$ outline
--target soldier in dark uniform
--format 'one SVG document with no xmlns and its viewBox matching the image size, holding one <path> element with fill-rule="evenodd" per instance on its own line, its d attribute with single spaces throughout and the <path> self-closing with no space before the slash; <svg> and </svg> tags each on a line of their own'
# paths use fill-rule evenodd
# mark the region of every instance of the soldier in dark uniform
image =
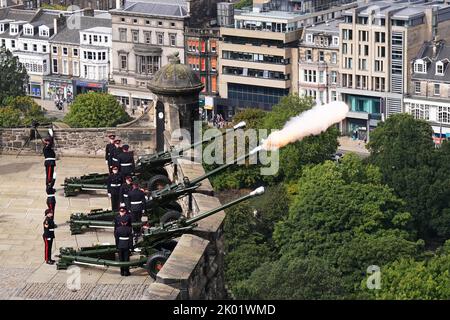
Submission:
<svg viewBox="0 0 450 320">
<path fill-rule="evenodd" d="M 44 230 L 43 237 L 44 242 L 45 246 L 44 255 L 45 253 L 45 262 L 48 264 L 54 264 L 55 261 L 51 259 L 51 255 L 53 240 L 55 237 L 54 233 L 54 229 L 57 227 L 54 222 L 53 216 L 53 212 L 49 209 L 46 209 L 45 212 L 46 217 L 43 223 Z"/>
<path fill-rule="evenodd" d="M 117 166 L 113 166 L 112 169 L 113 173 L 108 177 L 107 182 L 107 187 L 108 195 L 111 200 L 111 207 L 113 211 L 118 211 L 119 207 L 119 194 L 120 188 L 122 184 L 122 177 L 119 172 L 119 170 Z"/>
<path fill-rule="evenodd" d="M 114 230 L 123 222 L 125 222 L 127 226 L 132 226 L 132 221 L 131 216 L 128 211 L 125 207 L 120 207 L 119 212 L 119 213 L 114 219 Z"/>
<path fill-rule="evenodd" d="M 54 150 L 53 149 L 53 138 L 49 136 L 50 137 L 47 137 L 43 140 L 44 144 L 43 152 L 45 160 L 44 165 L 46 169 L 46 177 L 45 179 L 47 188 L 53 188 L 53 187 L 55 183 L 56 176 L 54 168 L 55 168 L 56 164 L 56 155 Z"/>
<path fill-rule="evenodd" d="M 106 145 L 105 156 L 105 160 L 108 167 L 108 170 L 111 175 L 112 172 L 112 160 L 111 158 L 113 150 L 115 147 L 114 143 L 115 137 L 114 133 L 107 136 L 110 140 L 110 142 Z"/>
<path fill-rule="evenodd" d="M 128 210 L 130 207 L 128 199 L 128 192 L 132 190 L 132 178 L 131 176 L 127 176 L 125 177 L 125 181 L 122 185 L 119 192 L 120 193 L 119 197 L 120 203 L 121 206 L 125 206 Z"/>
<path fill-rule="evenodd" d="M 141 189 L 140 191 L 139 186 L 137 182 L 133 182 L 133 186 L 131 191 L 128 194 L 128 200 L 130 204 L 130 210 L 132 217 L 132 221 L 135 222 L 140 222 L 141 220 L 142 215 L 145 211 L 146 199 L 145 194 Z"/>
<path fill-rule="evenodd" d="M 114 147 L 111 152 L 111 165 L 114 165 L 119 167 L 119 171 L 120 169 L 120 164 L 118 158 L 119 154 L 122 153 L 122 147 L 120 146 L 121 142 L 121 140 L 120 139 L 116 139 L 115 141 L 114 139 Z"/>
<path fill-rule="evenodd" d="M 123 152 L 121 153 L 117 156 L 118 162 L 120 166 L 120 172 L 123 178 L 124 177 L 128 175 L 132 175 L 134 173 L 135 167 L 134 156 L 132 151 L 129 151 L 129 146 L 124 144 L 122 148 Z"/>
<path fill-rule="evenodd" d="M 126 225 L 126 222 L 121 222 L 121 224 L 115 229 L 116 246 L 118 250 L 119 256 L 119 261 L 124 262 L 128 262 L 130 259 L 130 251 L 133 247 L 132 232 L 132 228 Z M 121 267 L 121 276 L 130 276 L 129 267 Z"/>
<path fill-rule="evenodd" d="M 50 209 L 55 215 L 56 199 L 55 194 L 56 190 L 53 188 L 48 188 L 46 189 L 47 197 L 46 203 L 48 207 L 48 209 Z"/>
</svg>

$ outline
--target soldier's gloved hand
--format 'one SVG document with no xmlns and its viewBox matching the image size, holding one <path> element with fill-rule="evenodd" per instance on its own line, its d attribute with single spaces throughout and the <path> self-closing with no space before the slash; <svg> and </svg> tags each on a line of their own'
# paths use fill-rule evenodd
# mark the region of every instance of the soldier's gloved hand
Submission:
<svg viewBox="0 0 450 320">
<path fill-rule="evenodd" d="M 105 163 L 108 164 L 108 160 L 105 160 Z"/>
<path fill-rule="evenodd" d="M 111 198 L 111 194 L 109 193 L 108 192 L 108 197 Z"/>
<path fill-rule="evenodd" d="M 123 203 L 120 203 L 120 207 L 125 207 L 125 203 L 121 202 Z"/>
</svg>

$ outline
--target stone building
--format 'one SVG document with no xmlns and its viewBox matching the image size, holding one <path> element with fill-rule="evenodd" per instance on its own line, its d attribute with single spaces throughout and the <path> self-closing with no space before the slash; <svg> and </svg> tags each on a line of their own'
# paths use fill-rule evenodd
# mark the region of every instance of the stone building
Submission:
<svg viewBox="0 0 450 320">
<path fill-rule="evenodd" d="M 409 69 L 411 60 L 416 57 L 423 43 L 432 39 L 436 35 L 446 38 L 450 37 L 450 6 L 446 3 L 400 0 L 395 2 L 385 1 L 373 1 L 360 4 L 358 8 L 343 11 L 344 22 L 339 24 L 340 38 L 339 64 L 340 81 L 338 91 L 339 100 L 345 101 L 351 109 L 342 125 L 344 133 L 359 131 L 359 136 L 368 139 L 370 129 L 374 128 L 384 117 L 403 111 L 402 105 L 403 95 L 407 93 L 411 75 Z"/>
<path fill-rule="evenodd" d="M 339 77 L 339 62 L 338 58 L 339 48 L 339 29 L 338 25 L 341 20 L 334 20 L 327 22 L 318 24 L 314 26 L 305 27 L 299 47 L 298 62 L 299 71 L 298 91 L 300 95 L 310 96 L 316 101 L 321 104 L 337 100 L 337 96 L 336 89 Z"/>
<path fill-rule="evenodd" d="M 443 41 L 431 41 L 424 44 L 419 53 L 412 61 L 412 83 L 407 94 L 403 100 L 405 112 L 412 114 L 416 118 L 428 121 L 432 127 L 435 135 L 435 139 L 441 137 L 439 136 L 450 138 L 450 70 L 449 66 L 450 62 L 450 46 Z"/>
<path fill-rule="evenodd" d="M 191 135 L 191 141 L 193 141 L 194 135 L 194 121 L 199 120 L 199 93 L 204 87 L 197 75 L 190 67 L 181 63 L 178 53 L 168 57 L 169 63 L 158 71 L 149 83 L 148 88 L 153 93 L 156 110 L 157 150 L 160 151 L 164 149 L 164 140 L 163 133 L 167 130 L 170 134 L 175 130 L 179 128 L 185 129 L 189 131 Z"/>
</svg>

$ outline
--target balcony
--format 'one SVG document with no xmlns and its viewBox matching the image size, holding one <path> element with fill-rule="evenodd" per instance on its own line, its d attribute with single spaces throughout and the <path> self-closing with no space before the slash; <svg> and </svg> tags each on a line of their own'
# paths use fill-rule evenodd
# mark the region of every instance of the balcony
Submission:
<svg viewBox="0 0 450 320">
<path fill-rule="evenodd" d="M 221 30 L 221 36 L 233 36 L 237 37 L 250 38 L 267 39 L 281 41 L 284 43 L 289 43 L 300 39 L 301 35 L 301 30 L 297 30 L 283 33 L 279 32 L 266 31 L 258 30 L 246 29 L 242 29 L 222 27 Z"/>
</svg>

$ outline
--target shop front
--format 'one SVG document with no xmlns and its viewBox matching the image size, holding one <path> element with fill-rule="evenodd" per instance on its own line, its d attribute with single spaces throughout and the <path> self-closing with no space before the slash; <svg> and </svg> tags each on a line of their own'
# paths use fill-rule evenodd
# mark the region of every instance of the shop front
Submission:
<svg viewBox="0 0 450 320">
<path fill-rule="evenodd" d="M 37 98 L 41 99 L 42 97 L 42 87 L 41 83 L 31 82 L 28 85 L 28 95 L 29 95 L 34 98 Z"/>
<path fill-rule="evenodd" d="M 45 92 L 44 99 L 49 100 L 64 100 L 69 102 L 73 101 L 74 97 L 73 80 L 69 79 L 65 80 L 61 79 L 53 79 L 45 79 L 44 88 Z"/>
<path fill-rule="evenodd" d="M 85 81 L 77 80 L 75 83 L 75 89 L 76 87 L 75 95 L 80 94 L 88 93 L 89 92 L 107 92 L 107 82 L 105 81 L 100 82 L 92 81 Z"/>
</svg>

